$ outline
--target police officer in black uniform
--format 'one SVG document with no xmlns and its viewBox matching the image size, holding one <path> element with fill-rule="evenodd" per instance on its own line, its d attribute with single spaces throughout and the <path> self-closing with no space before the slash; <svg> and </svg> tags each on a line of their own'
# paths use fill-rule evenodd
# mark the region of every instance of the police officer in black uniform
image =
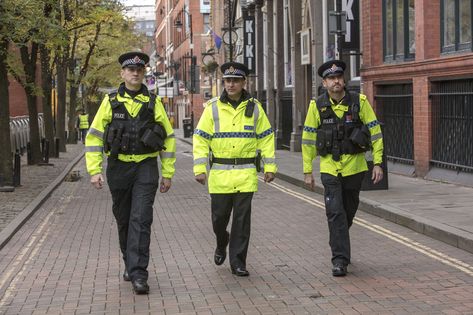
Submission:
<svg viewBox="0 0 473 315">
<path fill-rule="evenodd" d="M 312 173 L 312 163 L 316 155 L 320 155 L 320 165 L 321 181 L 324 187 L 325 206 L 330 235 L 329 243 L 332 251 L 332 276 L 345 276 L 347 272 L 347 266 L 350 262 L 351 254 L 349 231 L 359 204 L 359 195 L 364 174 L 368 170 L 364 153 L 371 149 L 375 166 L 372 171 L 371 178 L 375 184 L 382 180 L 383 174 L 381 166 L 383 150 L 383 145 L 381 129 L 375 114 L 365 95 L 351 92 L 345 90 L 344 72 L 346 65 L 342 60 L 331 60 L 321 65 L 318 70 L 318 74 L 322 79 L 326 92 L 310 103 L 303 130 L 302 141 L 303 168 L 305 176 L 304 181 L 309 187 L 314 188 L 314 179 Z"/>
<path fill-rule="evenodd" d="M 132 281 L 135 294 L 147 294 L 150 288 L 147 283 L 151 226 L 153 219 L 153 205 L 158 186 L 163 194 L 171 188 L 171 179 L 174 174 L 175 152 L 175 140 L 173 131 L 160 98 L 149 92 L 143 82 L 145 67 L 150 58 L 142 52 L 129 52 L 120 56 L 118 60 L 122 68 L 121 75 L 124 81 L 116 91 L 106 95 L 99 108 L 86 138 L 86 162 L 92 185 L 98 189 L 102 188 L 104 182 L 102 167 L 103 151 L 108 155 L 107 173 L 107 182 L 111 192 L 113 204 L 112 208 L 118 227 L 120 247 L 125 264 L 124 281 Z M 162 179 L 160 184 L 157 159 L 160 155 Z"/>
</svg>

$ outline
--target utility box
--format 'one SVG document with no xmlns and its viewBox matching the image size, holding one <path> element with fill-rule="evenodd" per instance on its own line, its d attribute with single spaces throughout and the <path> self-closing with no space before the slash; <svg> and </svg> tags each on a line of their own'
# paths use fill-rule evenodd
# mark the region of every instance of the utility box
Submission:
<svg viewBox="0 0 473 315">
<path fill-rule="evenodd" d="M 192 136 L 193 132 L 193 128 L 191 119 L 183 119 L 183 126 L 184 138 L 190 138 Z"/>
</svg>

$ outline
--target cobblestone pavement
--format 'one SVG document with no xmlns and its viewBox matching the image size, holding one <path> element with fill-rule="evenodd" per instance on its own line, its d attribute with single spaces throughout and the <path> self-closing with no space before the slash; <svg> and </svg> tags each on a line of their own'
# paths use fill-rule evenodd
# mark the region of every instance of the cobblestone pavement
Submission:
<svg viewBox="0 0 473 315">
<path fill-rule="evenodd" d="M 67 145 L 66 152 L 61 152 L 59 158 L 49 158 L 50 166 L 27 165 L 26 154 L 21 157 L 21 186 L 15 188 L 14 192 L 0 192 L 0 232 L 40 194 L 43 190 L 61 174 L 71 161 L 75 157 L 84 150 L 81 143 L 76 145 Z"/>
<path fill-rule="evenodd" d="M 120 279 L 123 268 L 119 252 L 117 231 L 111 210 L 110 194 L 107 188 L 97 192 L 89 183 L 87 177 L 77 182 L 64 182 L 0 252 L 0 314 L 267 314 L 473 314 L 473 254 L 464 251 L 366 213 L 360 212 L 351 231 L 353 257 L 347 278 L 331 277 L 327 224 L 320 196 L 277 179 L 273 185 L 262 184 L 254 199 L 252 229 L 248 261 L 249 278 L 239 278 L 232 275 L 227 262 L 221 266 L 214 266 L 212 257 L 215 243 L 210 221 L 210 201 L 205 187 L 195 183 L 192 173 L 191 147 L 178 141 L 177 172 L 170 192 L 156 197 L 151 245 L 150 280 L 151 292 L 146 296 L 133 295 L 131 284 Z M 84 172 L 83 161 L 75 168 Z"/>
</svg>

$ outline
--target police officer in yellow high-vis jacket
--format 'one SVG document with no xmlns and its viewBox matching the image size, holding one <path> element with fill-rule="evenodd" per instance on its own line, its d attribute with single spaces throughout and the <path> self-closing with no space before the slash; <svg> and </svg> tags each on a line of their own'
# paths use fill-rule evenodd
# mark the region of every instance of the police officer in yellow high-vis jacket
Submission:
<svg viewBox="0 0 473 315">
<path fill-rule="evenodd" d="M 119 62 L 122 68 L 121 76 L 124 81 L 115 92 L 106 95 L 99 108 L 86 138 L 86 162 L 92 185 L 98 189 L 102 188 L 104 179 L 102 166 L 103 152 L 107 153 L 107 182 L 112 195 L 112 209 L 117 223 L 120 247 L 125 264 L 124 281 L 132 281 L 133 290 L 138 294 L 147 294 L 150 288 L 147 283 L 151 226 L 153 219 L 153 205 L 158 186 L 163 194 L 171 188 L 171 180 L 175 171 L 175 137 L 164 108 L 159 97 L 152 95 L 142 83 L 144 76 L 144 68 L 149 59 L 146 54 L 139 52 L 130 52 L 119 56 Z M 161 160 L 161 181 L 159 184 L 158 154 Z"/>
<path fill-rule="evenodd" d="M 275 151 L 274 134 L 268 119 L 261 105 L 256 99 L 252 98 L 244 88 L 248 71 L 247 67 L 241 63 L 229 62 L 221 66 L 225 90 L 219 98 L 215 98 L 209 101 L 194 132 L 193 141 L 194 171 L 196 180 L 202 184 L 206 182 L 208 161 L 210 169 L 208 180 L 208 187 L 211 197 L 212 223 L 217 242 L 214 258 L 215 264 L 220 265 L 225 261 L 227 244 L 229 244 L 229 259 L 232 272 L 238 276 L 248 276 L 246 261 L 250 235 L 251 209 L 252 194 L 257 191 L 258 183 L 257 172 L 262 166 L 265 182 L 271 182 L 277 169 L 275 162 Z M 233 209 L 233 215 L 232 226 L 229 234 L 226 229 Z"/>
<path fill-rule="evenodd" d="M 318 153 L 320 157 L 320 166 L 321 180 L 324 187 L 325 204 L 330 236 L 329 242 L 332 253 L 332 276 L 345 276 L 351 257 L 349 231 L 359 204 L 359 195 L 364 175 L 368 168 L 365 158 L 365 151 L 372 150 L 375 165 L 372 172 L 371 177 L 375 184 L 382 180 L 383 174 L 381 166 L 383 151 L 383 143 L 380 125 L 372 108 L 365 95 L 345 91 L 344 72 L 346 66 L 344 62 L 339 60 L 332 60 L 321 65 L 318 70 L 318 74 L 323 78 L 323 85 L 327 91 L 316 100 L 311 101 L 309 107 L 303 130 L 302 139 L 303 171 L 305 175 L 305 184 L 314 189 L 314 178 L 312 174 L 312 162 Z"/>
<path fill-rule="evenodd" d="M 87 132 L 89 128 L 89 115 L 87 114 L 86 113 L 84 109 L 79 110 L 79 114 L 77 120 L 77 129 L 79 129 L 79 133 L 80 139 L 84 144 Z"/>
</svg>

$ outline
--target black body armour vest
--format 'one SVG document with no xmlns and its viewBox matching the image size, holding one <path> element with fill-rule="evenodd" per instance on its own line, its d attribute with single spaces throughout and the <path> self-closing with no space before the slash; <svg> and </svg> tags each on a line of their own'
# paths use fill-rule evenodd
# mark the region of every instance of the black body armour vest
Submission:
<svg viewBox="0 0 473 315">
<path fill-rule="evenodd" d="M 119 102 L 116 97 L 118 92 L 114 92 L 109 95 L 110 102 L 112 109 L 112 118 L 111 122 L 107 127 L 104 136 L 104 148 L 105 152 L 110 152 L 110 157 L 115 158 L 120 154 L 144 154 L 156 152 L 162 150 L 162 147 L 152 146 L 146 145 L 143 140 L 148 133 L 152 132 L 158 134 L 164 132 L 164 128 L 155 122 L 154 113 L 156 95 L 150 92 L 150 98 L 148 103 L 143 103 L 141 109 L 136 117 L 132 117 L 128 112 L 123 102 Z M 166 139 L 166 135 L 161 134 L 162 140 Z"/>
<path fill-rule="evenodd" d="M 322 94 L 316 101 L 317 108 L 320 114 L 321 124 L 317 132 L 316 148 L 321 156 L 332 154 L 332 159 L 339 162 L 341 154 L 354 154 L 364 152 L 370 150 L 371 140 L 370 133 L 368 127 L 362 123 L 359 117 L 360 106 L 358 93 L 351 93 L 347 91 L 347 104 L 349 107 L 348 111 L 340 118 L 336 115 L 331 106 L 327 93 Z"/>
</svg>

